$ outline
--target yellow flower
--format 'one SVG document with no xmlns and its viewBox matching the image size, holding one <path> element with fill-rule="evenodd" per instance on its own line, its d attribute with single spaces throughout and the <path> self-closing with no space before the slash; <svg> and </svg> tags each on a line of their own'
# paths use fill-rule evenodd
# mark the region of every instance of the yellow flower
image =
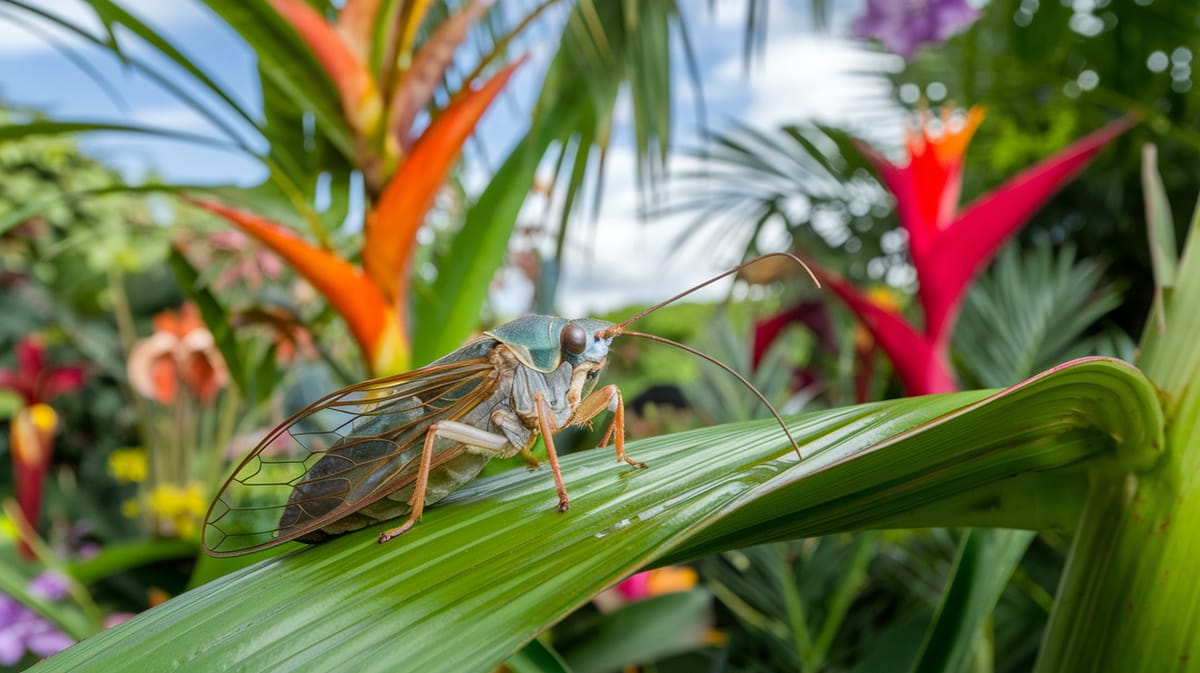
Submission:
<svg viewBox="0 0 1200 673">
<path fill-rule="evenodd" d="M 12 540 L 18 539 L 18 531 L 16 525 L 12 520 L 5 516 L 0 515 L 0 537 Z"/>
<path fill-rule="evenodd" d="M 653 596 L 690 590 L 696 586 L 698 578 L 697 572 L 693 568 L 686 566 L 669 566 L 649 571 L 646 589 L 649 596 Z"/>
<path fill-rule="evenodd" d="M 145 451 L 138 448 L 115 449 L 110 455 L 108 461 L 109 471 L 117 481 L 131 483 L 139 483 L 145 480 L 148 474 L 148 463 Z"/>
<path fill-rule="evenodd" d="M 166 484 L 155 487 L 148 498 L 148 510 L 156 517 L 163 532 L 184 539 L 192 537 L 197 533 L 199 520 L 206 512 L 206 502 L 199 485 L 194 483 L 184 487 L 172 484 Z"/>
<path fill-rule="evenodd" d="M 121 510 L 122 514 L 127 518 L 136 518 L 140 512 L 140 505 L 136 499 L 130 499 L 122 503 Z"/>
</svg>

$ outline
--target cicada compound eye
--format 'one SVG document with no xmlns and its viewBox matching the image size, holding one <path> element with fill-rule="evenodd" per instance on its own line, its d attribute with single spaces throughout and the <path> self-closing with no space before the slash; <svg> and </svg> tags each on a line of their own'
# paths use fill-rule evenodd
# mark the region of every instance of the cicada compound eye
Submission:
<svg viewBox="0 0 1200 673">
<path fill-rule="evenodd" d="M 585 330 L 580 326 L 573 323 L 568 323 L 562 330 L 560 339 L 563 350 L 569 354 L 577 356 L 582 354 L 585 350 L 587 346 L 587 335 Z"/>
</svg>

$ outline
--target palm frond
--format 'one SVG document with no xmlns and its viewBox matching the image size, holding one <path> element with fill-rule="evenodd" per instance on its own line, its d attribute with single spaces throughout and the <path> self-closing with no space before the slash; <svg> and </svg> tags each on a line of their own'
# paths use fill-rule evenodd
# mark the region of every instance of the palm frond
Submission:
<svg viewBox="0 0 1200 673">
<path fill-rule="evenodd" d="M 1061 361 L 1071 354 L 1080 354 L 1075 345 L 1095 322 L 1120 304 L 1122 295 L 1117 287 L 1104 281 L 1104 265 L 1095 260 L 1077 260 L 1073 248 L 1066 248 L 1056 253 L 1048 247 L 1038 247 L 1022 253 L 1018 246 L 1010 245 L 1001 252 L 991 270 L 979 278 L 965 303 L 954 339 L 955 352 L 960 368 L 973 385 L 1005 386 Z"/>
</svg>

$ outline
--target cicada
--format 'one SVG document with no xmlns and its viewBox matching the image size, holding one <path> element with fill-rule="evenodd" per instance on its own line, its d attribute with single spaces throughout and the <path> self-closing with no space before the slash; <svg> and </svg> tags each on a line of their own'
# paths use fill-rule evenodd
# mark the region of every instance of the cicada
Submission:
<svg viewBox="0 0 1200 673">
<path fill-rule="evenodd" d="M 589 424 L 604 411 L 613 413 L 600 445 L 614 444 L 617 460 L 639 470 L 647 466 L 625 453 L 624 405 L 620 390 L 613 384 L 596 387 L 613 339 L 624 334 L 672 344 L 716 363 L 738 378 L 766 403 L 787 434 L 787 428 L 769 403 L 749 382 L 721 363 L 693 349 L 656 336 L 629 331 L 627 326 L 645 315 L 755 262 L 760 257 L 674 296 L 618 324 L 596 319 L 567 319 L 542 315 L 528 315 L 485 332 L 455 351 L 420 369 L 353 385 L 319 399 L 275 428 L 235 469 L 214 500 L 206 516 L 204 547 L 211 556 L 232 556 L 260 550 L 289 541 L 313 542 L 406 516 L 402 523 L 379 534 L 381 544 L 407 532 L 419 521 L 426 506 L 439 501 L 477 476 L 489 460 L 523 455 L 533 467 L 539 463 L 529 450 L 538 436 L 542 435 L 561 513 L 571 506 L 552 437 L 567 426 Z"/>
</svg>

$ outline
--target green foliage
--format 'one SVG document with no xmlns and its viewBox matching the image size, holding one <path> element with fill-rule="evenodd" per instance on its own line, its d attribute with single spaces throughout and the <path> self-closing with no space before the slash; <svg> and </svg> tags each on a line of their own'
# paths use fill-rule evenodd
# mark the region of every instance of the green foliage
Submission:
<svg viewBox="0 0 1200 673">
<path fill-rule="evenodd" d="M 489 670 L 546 627 L 613 581 L 650 562 L 664 563 L 764 542 L 869 527 L 918 527 L 932 524 L 1017 525 L 1070 529 L 1087 486 L 1089 466 L 1144 464 L 1161 428 L 1154 391 L 1134 369 L 1114 361 L 1092 361 L 1068 367 L 992 398 L 978 392 L 902 400 L 803 416 L 791 423 L 809 458 L 798 464 L 772 422 L 726 425 L 638 442 L 629 451 L 652 465 L 648 471 L 622 472 L 606 451 L 575 454 L 562 461 L 576 507 L 563 516 L 554 511 L 547 475 L 517 470 L 473 484 L 427 513 L 419 527 L 402 539 L 381 547 L 372 544 L 378 531 L 368 529 L 301 552 L 263 562 L 194 590 L 47 661 L 44 670 L 108 670 L 114 663 L 165 670 L 181 668 L 390 670 L 397 660 L 422 670 Z"/>
<path fill-rule="evenodd" d="M 760 255 L 759 236 L 765 229 L 782 224 L 791 240 L 791 248 L 839 266 L 849 265 L 848 274 L 859 279 L 866 275 L 866 263 L 879 258 L 892 266 L 904 261 L 895 245 L 889 247 L 880 239 L 889 228 L 884 217 L 890 211 L 886 195 L 847 131 L 814 123 L 761 130 L 738 124 L 732 130 L 714 133 L 706 146 L 693 153 L 699 167 L 679 173 L 683 195 L 663 211 L 695 214 L 695 220 L 678 242 L 689 249 L 709 249 L 714 246 L 744 249 L 747 256 Z"/>
<path fill-rule="evenodd" d="M 749 672 L 768 659 L 801 670 L 959 670 L 974 658 L 1003 671 L 1028 669 L 1050 612 L 1040 670 L 1157 670 L 1175 666 L 1193 636 L 1187 610 L 1200 590 L 1182 569 L 1200 552 L 1193 541 L 1195 452 L 1198 255 L 1175 269 L 1172 204 L 1194 193 L 1194 175 L 1144 164 L 1152 255 L 1142 256 L 1142 199 L 1132 191 L 1135 143 L 1130 140 L 1052 203 L 1020 246 L 1010 246 L 967 299 L 955 343 L 957 362 L 969 383 L 1003 387 L 1081 353 L 1133 354 L 1127 332 L 1139 326 L 1152 257 L 1161 310 L 1147 328 L 1139 361 L 1150 380 L 1117 361 L 1092 361 L 1061 368 L 996 396 L 978 392 L 825 411 L 793 419 L 806 456 L 798 465 L 773 423 L 727 424 L 632 444 L 631 454 L 652 464 L 646 473 L 614 468 L 608 451 L 575 453 L 563 461 L 576 509 L 558 516 L 546 472 L 510 471 L 484 479 L 431 510 L 412 534 L 381 549 L 368 531 L 269 560 L 239 559 L 245 570 L 204 559 L 192 579 L 197 588 L 45 663 L 43 670 L 173 669 L 488 670 L 506 659 L 514 671 L 610 670 L 654 661 L 661 672 L 717 665 Z M 130 492 L 107 475 L 106 455 L 137 440 L 139 415 L 122 392 L 128 343 L 157 311 L 182 299 L 164 266 L 169 230 L 150 217 L 146 201 L 56 135 L 105 128 L 170 135 L 257 155 L 270 172 L 266 183 L 221 193 L 342 250 L 356 241 L 342 229 L 352 197 L 355 149 L 330 82 L 300 39 L 265 3 L 205 3 L 256 49 L 265 108 L 259 120 L 150 27 L 109 0 L 88 2 L 104 31 L 88 37 L 214 122 L 221 139 L 87 120 L 42 120 L 25 114 L 0 129 L 0 362 L 11 366 L 11 339 L 37 329 L 50 338 L 54 357 L 85 355 L 97 368 L 84 393 L 56 403 L 70 432 L 60 437 L 47 531 L 61 547 L 45 556 L 76 579 L 78 599 L 57 608 L 29 596 L 6 537 L 0 537 L 0 589 L 39 609 L 76 637 L 97 631 L 102 610 L 144 608 L 148 585 L 181 592 L 193 544 L 140 538 L 114 509 Z M 1187 3 L 1040 3 L 992 0 L 981 23 L 940 50 L 926 50 L 894 80 L 952 100 L 987 105 L 989 118 L 969 156 L 966 195 L 976 194 L 1119 111 L 1142 113 L 1168 167 L 1194 165 L 1197 88 L 1182 61 L 1200 10 Z M 549 157 L 566 195 L 557 250 L 588 195 L 597 208 L 618 102 L 628 94 L 642 198 L 660 182 L 672 140 L 672 66 L 696 67 L 678 4 L 580 1 L 571 4 L 529 128 L 475 203 L 447 208 L 441 246 L 421 253 L 437 273 L 416 280 L 416 362 L 442 355 L 478 327 L 488 288 L 539 165 Z M 889 207 L 843 129 L 792 124 L 770 133 L 741 126 L 717 136 L 704 169 L 683 176 L 704 194 L 676 204 L 721 228 L 721 248 L 736 224 L 741 248 L 753 251 L 762 232 L 781 222 L 797 244 L 860 279 L 903 267 L 902 242 L 889 235 Z M 184 293 L 200 306 L 249 402 L 240 422 L 251 425 L 263 408 L 278 419 L 355 374 L 341 372 L 343 332 L 275 284 L 261 295 L 217 286 L 222 265 L 170 256 Z M 652 382 L 681 384 L 701 416 L 725 421 L 763 414 L 763 406 L 725 374 L 667 347 L 624 339 L 611 357 L 627 401 Z M 638 329 L 702 347 L 744 373 L 750 369 L 745 336 L 754 309 L 735 302 L 714 322 L 711 307 L 675 305 L 646 318 Z M 602 612 L 589 602 L 597 592 L 640 567 L 688 561 L 701 570 L 702 587 Z M 271 340 L 235 320 L 262 307 L 286 308 L 325 343 L 324 361 L 281 372 Z M 794 362 L 813 361 L 811 339 L 796 332 L 751 377 L 771 400 L 786 399 Z M 966 525 L 1043 530 L 1026 553 L 1027 532 L 974 531 L 958 547 L 951 532 L 841 534 L 871 528 Z M 482 53 L 504 49 L 525 13 L 489 11 Z M 81 520 L 104 548 L 92 559 L 72 559 Z M 3 0 L 4 9 L 42 16 L 80 34 L 80 26 L 51 10 Z M 748 2 L 747 35 L 762 36 L 766 4 Z M 375 73 L 387 71 L 379 33 L 371 51 Z M 845 394 L 844 376 L 830 379 L 826 402 Z M 730 640 L 721 648 L 705 635 L 712 625 Z M 1119 327 L 1094 325 L 1115 306 Z M 1077 247 L 1054 253 L 1045 243 L 1065 240 Z M 1104 29 L 1091 36 L 1086 17 L 1095 14 Z M 174 224 L 202 230 L 205 221 L 177 219 Z M 553 306 L 552 281 L 538 299 Z M 1065 564 L 1060 598 L 1050 595 Z M 1061 536 L 1075 536 L 1069 560 Z M 1171 66 L 1149 67 L 1159 53 Z"/>
<path fill-rule="evenodd" d="M 1093 260 L 1076 261 L 1074 249 L 1066 248 L 1056 252 L 1045 246 L 1036 247 L 1022 254 L 1018 246 L 1010 245 L 1002 251 L 989 271 L 980 277 L 967 297 L 954 338 L 955 350 L 960 369 L 971 387 L 999 387 L 1012 384 L 1069 358 L 1091 355 L 1118 355 L 1113 352 L 1098 351 L 1088 352 L 1077 347 L 1083 335 L 1100 319 L 1121 303 L 1120 289 L 1104 280 L 1104 266 Z M 1123 336 L 1115 327 L 1112 334 Z"/>
</svg>

